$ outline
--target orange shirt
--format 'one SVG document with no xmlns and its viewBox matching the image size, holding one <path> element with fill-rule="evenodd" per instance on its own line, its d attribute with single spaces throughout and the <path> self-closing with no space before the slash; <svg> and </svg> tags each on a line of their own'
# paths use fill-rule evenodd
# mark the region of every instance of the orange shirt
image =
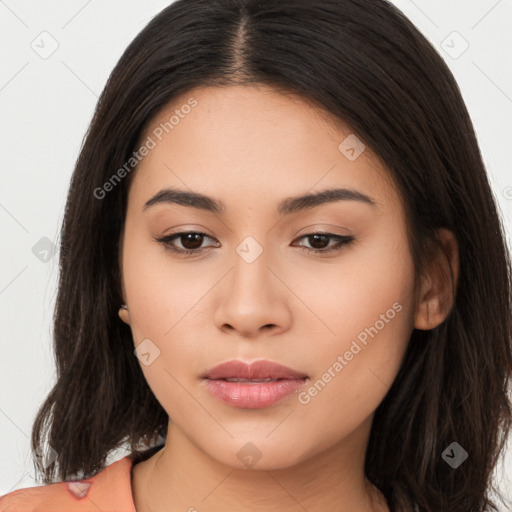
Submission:
<svg viewBox="0 0 512 512">
<path fill-rule="evenodd" d="M 92 477 L 81 480 L 61 482 L 40 486 L 19 489 L 0 497 L 0 512 L 136 512 L 132 494 L 131 471 L 134 459 L 133 455 L 128 455 L 111 464 Z"/>
</svg>

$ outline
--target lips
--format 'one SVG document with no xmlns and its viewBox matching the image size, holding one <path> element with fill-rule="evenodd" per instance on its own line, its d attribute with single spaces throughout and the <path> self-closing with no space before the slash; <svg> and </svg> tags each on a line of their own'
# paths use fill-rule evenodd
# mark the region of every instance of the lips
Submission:
<svg viewBox="0 0 512 512">
<path fill-rule="evenodd" d="M 248 381 L 259 382 L 269 381 L 281 379 L 298 379 L 307 378 L 306 374 L 291 369 L 285 366 L 266 360 L 261 360 L 248 364 L 238 360 L 233 360 L 216 366 L 207 372 L 203 377 L 211 380 L 224 379 L 233 381 L 248 382 Z"/>
<path fill-rule="evenodd" d="M 211 394 L 224 403 L 234 407 L 248 409 L 259 409 L 271 406 L 279 402 L 289 395 L 303 386 L 308 379 L 307 375 L 279 364 L 264 360 L 257 361 L 250 364 L 235 360 L 220 364 L 207 372 L 203 377 L 206 387 Z"/>
</svg>

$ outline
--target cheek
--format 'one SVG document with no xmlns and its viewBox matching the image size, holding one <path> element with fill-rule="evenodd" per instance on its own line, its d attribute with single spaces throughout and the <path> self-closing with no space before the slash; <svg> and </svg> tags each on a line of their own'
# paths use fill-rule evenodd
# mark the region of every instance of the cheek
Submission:
<svg viewBox="0 0 512 512">
<path fill-rule="evenodd" d="M 340 436 L 340 428 L 348 433 L 376 409 L 393 383 L 402 361 L 413 327 L 414 310 L 412 305 L 414 269 L 406 243 L 392 244 L 376 240 L 373 250 L 366 250 L 347 263 L 341 278 L 324 279 L 328 285 L 323 288 L 323 294 L 317 294 L 317 309 L 323 300 L 322 318 L 332 331 L 324 336 L 316 351 L 308 355 L 314 363 L 315 373 L 308 386 L 297 398 L 303 407 L 304 419 L 318 415 L 326 418 L 325 435 Z"/>
<path fill-rule="evenodd" d="M 166 253 L 164 248 L 152 240 L 144 239 L 139 235 L 126 240 L 123 256 L 123 275 L 127 300 L 130 305 L 130 315 L 132 331 L 136 342 L 141 336 L 163 341 L 172 337 L 182 324 L 188 322 L 190 311 L 193 315 L 194 307 L 212 284 L 214 276 L 207 274 L 202 278 L 198 278 L 197 267 L 184 260 L 180 261 L 171 255 Z"/>
<path fill-rule="evenodd" d="M 174 263 L 155 242 L 134 237 L 125 240 L 123 259 L 123 274 L 126 297 L 130 311 L 130 324 L 134 345 L 138 352 L 141 368 L 148 385 L 159 402 L 170 415 L 185 413 L 193 408 L 193 403 L 180 383 L 186 384 L 182 373 L 184 368 L 195 375 L 198 371 L 195 366 L 197 359 L 199 336 L 195 334 L 200 330 L 197 303 L 211 285 L 208 278 L 198 279 L 192 273 L 187 266 Z M 141 356 L 145 353 L 149 353 L 147 361 Z"/>
<path fill-rule="evenodd" d="M 130 325 L 135 349 L 140 352 L 149 350 L 151 363 L 146 366 L 141 360 L 141 368 L 149 385 L 156 397 L 168 412 L 190 405 L 190 398 L 179 384 L 189 387 L 204 369 L 204 358 L 210 354 L 206 351 L 215 348 L 205 342 L 205 337 L 213 333 L 211 311 L 206 310 L 210 293 L 225 272 L 217 266 L 209 266 L 206 262 L 195 264 L 177 260 L 155 242 L 134 238 L 126 240 L 123 256 L 123 270 L 126 298 L 130 308 Z M 200 266 L 202 275 L 198 275 Z M 216 360 L 214 355 L 209 360 Z"/>
<path fill-rule="evenodd" d="M 296 272 L 293 268 L 287 276 L 288 282 L 293 283 L 294 294 L 302 299 L 310 311 L 306 314 L 295 315 L 297 320 L 308 333 L 312 333 L 322 339 L 322 352 L 331 357 L 333 353 L 342 352 L 350 348 L 351 341 L 357 338 L 364 343 L 365 339 L 385 340 L 387 336 L 407 341 L 413 324 L 414 268 L 407 241 L 399 237 L 400 233 L 382 231 L 382 233 L 376 233 L 350 248 L 330 262 L 305 265 Z"/>
</svg>

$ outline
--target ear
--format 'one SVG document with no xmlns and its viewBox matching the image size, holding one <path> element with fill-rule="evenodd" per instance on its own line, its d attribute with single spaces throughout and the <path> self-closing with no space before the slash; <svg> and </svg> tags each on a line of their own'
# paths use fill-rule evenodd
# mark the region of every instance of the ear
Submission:
<svg viewBox="0 0 512 512">
<path fill-rule="evenodd" d="M 119 318 L 126 324 L 130 325 L 130 317 L 128 309 L 126 305 L 126 293 L 124 281 L 123 263 L 122 259 L 124 242 L 124 225 L 123 227 L 118 246 L 118 270 L 119 280 L 121 288 L 121 294 L 123 302 L 123 305 L 119 308 L 118 313 Z"/>
<path fill-rule="evenodd" d="M 118 312 L 119 318 L 125 323 L 129 325 L 130 325 L 130 317 L 128 309 L 124 304 L 123 306 L 121 306 Z"/>
<path fill-rule="evenodd" d="M 422 330 L 430 330 L 441 324 L 449 314 L 454 304 L 459 272 L 459 252 L 457 240 L 452 232 L 444 228 L 437 231 L 437 237 L 440 243 L 432 252 L 431 260 L 427 264 L 427 270 L 421 280 L 416 309 L 414 328 Z"/>
</svg>

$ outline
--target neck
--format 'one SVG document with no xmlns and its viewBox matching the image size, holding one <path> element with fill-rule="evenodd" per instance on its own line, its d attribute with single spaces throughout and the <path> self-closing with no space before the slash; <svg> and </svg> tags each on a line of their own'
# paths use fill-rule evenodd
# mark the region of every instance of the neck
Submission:
<svg viewBox="0 0 512 512">
<path fill-rule="evenodd" d="M 335 512 L 389 512 L 385 500 L 378 490 L 364 478 L 364 448 L 366 444 L 358 433 L 351 439 L 344 439 L 340 445 L 290 467 L 266 470 L 234 468 L 220 463 L 210 457 L 190 442 L 176 425 L 170 422 L 165 446 L 149 459 L 133 467 L 133 494 L 137 512 L 157 512 L 163 510 L 170 512 L 204 512 L 218 510 L 225 512 L 237 512 L 242 509 L 247 512 L 259 511 L 294 512 L 301 509 L 310 512 L 318 512 L 328 510 Z"/>
</svg>

